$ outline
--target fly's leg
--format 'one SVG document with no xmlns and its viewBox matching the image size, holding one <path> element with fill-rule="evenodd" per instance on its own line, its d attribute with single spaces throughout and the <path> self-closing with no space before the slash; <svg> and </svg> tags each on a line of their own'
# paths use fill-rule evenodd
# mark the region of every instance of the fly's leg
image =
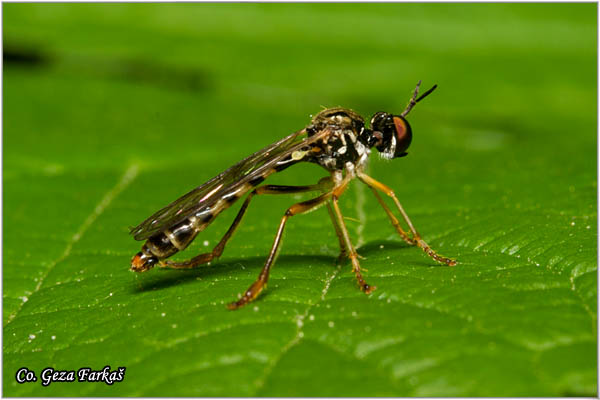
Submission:
<svg viewBox="0 0 600 400">
<path fill-rule="evenodd" d="M 339 242 L 340 249 L 340 253 L 337 259 L 337 263 L 339 264 L 349 256 L 349 252 L 344 241 L 343 234 L 338 224 L 334 211 L 330 202 L 327 202 L 327 208 Z"/>
<path fill-rule="evenodd" d="M 359 179 L 370 187 L 375 193 L 378 200 L 386 212 L 392 223 L 402 238 L 408 243 L 419 247 L 433 259 L 438 262 L 443 263 L 449 266 L 453 266 L 457 264 L 456 260 L 455 260 L 438 255 L 421 237 L 414 227 L 392 189 L 363 173 L 358 174 Z M 391 212 L 380 197 L 377 194 L 375 190 L 380 190 L 388 196 L 392 198 L 395 204 L 409 228 L 413 237 L 409 237 L 407 233 L 401 228 L 399 222 Z"/>
<path fill-rule="evenodd" d="M 350 253 L 346 246 L 341 228 L 340 228 L 338 223 L 337 218 L 332 207 L 331 202 L 327 203 L 328 212 L 330 216 L 332 223 L 334 226 L 339 243 L 340 247 L 340 253 L 337 259 L 337 263 L 340 264 L 349 257 Z M 364 257 L 357 253 L 357 257 L 360 259 L 364 259 Z"/>
<path fill-rule="evenodd" d="M 256 195 L 269 194 L 290 194 L 321 190 L 321 184 L 316 185 L 296 186 L 264 185 L 253 190 L 247 197 L 232 224 L 219 243 L 215 246 L 211 252 L 201 254 L 183 262 L 167 261 L 161 262 L 161 267 L 165 268 L 182 269 L 190 269 L 209 262 L 221 256 L 228 241 L 233 235 L 244 215 L 252 198 Z"/>
<path fill-rule="evenodd" d="M 384 209 L 386 213 L 390 219 L 394 227 L 403 240 L 410 245 L 417 245 L 416 241 L 411 238 L 405 230 L 401 226 L 398 220 L 385 203 L 375 188 L 371 186 L 369 186 L 375 196 L 380 204 Z"/>
<path fill-rule="evenodd" d="M 332 207 L 330 201 L 327 201 L 327 207 L 328 213 L 335 230 L 339 243 L 340 249 L 340 253 L 337 260 L 337 263 L 340 263 L 347 258 L 349 253 L 344 241 L 342 233 L 339 226 L 335 215 Z M 319 183 L 322 187 L 324 194 L 327 190 L 331 190 L 334 187 L 332 177 L 325 177 L 320 180 Z"/>
<path fill-rule="evenodd" d="M 274 262 L 277 256 L 284 228 L 287 221 L 290 217 L 310 211 L 325 203 L 331 195 L 331 193 L 327 193 L 313 199 L 293 205 L 287 210 L 282 218 L 272 247 L 264 266 L 257 279 L 245 292 L 241 298 L 237 301 L 229 304 L 228 308 L 232 310 L 236 309 L 250 302 L 256 298 L 266 285 L 269 277 L 270 269 Z"/>
<path fill-rule="evenodd" d="M 266 286 L 269 277 L 270 269 L 274 262 L 277 256 L 283 233 L 287 220 L 292 216 L 305 213 L 314 210 L 328 201 L 336 191 L 343 191 L 346 187 L 350 179 L 345 179 L 337 188 L 312 199 L 292 205 L 284 214 L 281 220 L 270 252 L 264 266 L 255 282 L 245 291 L 243 295 L 238 301 L 228 304 L 229 310 L 234 310 L 245 305 L 255 299 Z"/>
<path fill-rule="evenodd" d="M 369 294 L 377 288 L 368 284 L 367 284 L 362 275 L 360 265 L 358 260 L 359 256 L 356 252 L 354 247 L 351 242 L 341 211 L 338 204 L 338 199 L 341 193 L 335 193 L 332 197 L 332 202 L 339 229 L 346 248 L 349 250 L 349 254 L 347 255 L 350 259 L 352 264 L 353 270 L 356 276 L 360 288 L 364 293 Z"/>
</svg>

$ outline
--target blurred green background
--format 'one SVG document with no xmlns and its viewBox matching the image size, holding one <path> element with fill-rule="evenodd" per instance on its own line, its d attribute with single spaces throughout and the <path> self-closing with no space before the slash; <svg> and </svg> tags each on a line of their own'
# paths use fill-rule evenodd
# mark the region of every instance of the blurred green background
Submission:
<svg viewBox="0 0 600 400">
<path fill-rule="evenodd" d="M 3 4 L 3 133 L 3 395 L 14 396 L 591 396 L 597 395 L 596 158 L 597 64 L 597 4 Z M 127 228 L 254 151 L 306 125 L 320 107 L 345 106 L 368 117 L 377 111 L 401 112 L 419 78 L 425 89 L 437 82 L 439 89 L 410 113 L 414 139 L 408 157 L 387 163 L 374 154 L 369 173 L 394 188 L 423 237 L 442 254 L 460 260 L 454 269 L 436 265 L 419 250 L 402 244 L 369 191 L 356 182 L 342 199 L 349 229 L 361 255 L 367 281 L 379 289 L 368 297 L 359 292 L 349 265 L 336 266 L 337 241 L 324 209 L 291 221 L 267 291 L 252 305 L 232 313 L 224 308 L 258 276 L 283 210 L 298 198 L 263 197 L 255 200 L 240 229 L 219 261 L 190 272 L 155 270 L 138 275 L 128 271 L 130 259 L 142 245 L 129 237 Z M 42 369 L 127 368 L 123 383 L 54 383 L 45 388 L 39 383 Z M 232 208 L 199 237 L 183 256 L 192 256 L 216 244 L 235 214 Z M 277 175 L 271 183 L 310 184 L 326 174 L 317 167 L 306 164 Z M 20 366 L 35 371 L 39 381 L 18 385 L 14 377 Z"/>
</svg>

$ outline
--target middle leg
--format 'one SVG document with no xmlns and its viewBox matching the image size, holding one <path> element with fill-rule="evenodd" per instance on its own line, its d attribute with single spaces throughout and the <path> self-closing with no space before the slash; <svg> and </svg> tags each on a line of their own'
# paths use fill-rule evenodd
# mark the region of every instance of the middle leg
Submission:
<svg viewBox="0 0 600 400">
<path fill-rule="evenodd" d="M 338 224 L 338 222 L 330 201 L 328 201 L 327 204 L 328 213 L 330 216 L 331 221 L 334 227 L 339 243 L 340 253 L 337 259 L 337 263 L 340 264 L 349 256 L 350 252 L 348 249 L 344 240 L 343 234 Z"/>
<path fill-rule="evenodd" d="M 337 259 L 338 264 L 347 258 L 348 258 L 349 252 L 345 244 L 343 237 L 342 232 L 339 226 L 331 204 L 331 199 L 326 204 L 329 215 L 337 237 L 339 242 L 340 253 Z M 331 176 L 320 179 L 319 183 L 322 187 L 323 193 L 325 193 L 329 190 L 333 189 L 334 185 L 333 181 Z"/>
<path fill-rule="evenodd" d="M 352 262 L 353 270 L 356 276 L 360 288 L 364 293 L 369 294 L 377 288 L 368 284 L 367 284 L 362 275 L 357 252 L 352 244 L 340 209 L 338 203 L 338 195 L 334 195 L 332 199 L 333 208 L 335 212 L 335 214 L 341 233 L 344 243 L 349 252 L 348 256 Z"/>
</svg>

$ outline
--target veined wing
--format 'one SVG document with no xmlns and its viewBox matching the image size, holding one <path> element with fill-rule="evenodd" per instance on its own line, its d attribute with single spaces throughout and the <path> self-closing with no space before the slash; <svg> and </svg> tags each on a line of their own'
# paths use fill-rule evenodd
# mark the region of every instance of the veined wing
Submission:
<svg viewBox="0 0 600 400">
<path fill-rule="evenodd" d="M 234 191 L 236 186 L 240 186 L 259 176 L 265 171 L 271 168 L 287 156 L 318 140 L 326 135 L 327 131 L 319 132 L 309 138 L 299 139 L 307 132 L 303 129 L 288 136 L 254 153 L 178 199 L 155 213 L 130 231 L 136 240 L 143 240 L 163 231 L 184 220 L 192 214 L 215 204 L 223 195 Z"/>
</svg>

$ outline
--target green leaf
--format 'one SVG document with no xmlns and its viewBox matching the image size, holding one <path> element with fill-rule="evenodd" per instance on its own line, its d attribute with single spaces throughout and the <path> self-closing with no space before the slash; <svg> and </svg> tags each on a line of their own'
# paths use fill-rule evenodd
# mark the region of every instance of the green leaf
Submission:
<svg viewBox="0 0 600 400">
<path fill-rule="evenodd" d="M 3 396 L 596 396 L 597 367 L 596 4 L 379 4 L 375 5 L 47 4 L 6 4 L 4 10 L 4 126 Z M 365 279 L 378 289 L 368 297 L 359 291 L 349 264 L 335 265 L 339 246 L 325 209 L 291 219 L 267 288 L 255 303 L 232 313 L 224 307 L 253 282 L 262 267 L 284 209 L 307 196 L 262 196 L 254 199 L 242 225 L 218 261 L 191 271 L 153 270 L 139 275 L 129 271 L 130 259 L 142 246 L 128 235 L 129 227 L 254 151 L 306 125 L 321 106 L 347 106 L 367 117 L 378 111 L 401 112 L 419 78 L 425 89 L 437 82 L 440 88 L 410 113 L 414 137 L 408 157 L 386 163 L 374 154 L 368 173 L 393 188 L 418 230 L 435 250 L 460 262 L 456 267 L 443 267 L 400 239 L 368 188 L 355 181 L 340 201 L 351 236 L 362 257 Z M 42 369 L 73 370 L 127 367 L 122 383 L 41 383 Z M 178 260 L 210 250 L 225 232 L 241 204 L 236 204 L 207 229 Z M 327 173 L 311 164 L 278 173 L 268 183 L 311 184 Z M 21 366 L 35 372 L 39 381 L 17 384 L 14 375 Z"/>
</svg>

